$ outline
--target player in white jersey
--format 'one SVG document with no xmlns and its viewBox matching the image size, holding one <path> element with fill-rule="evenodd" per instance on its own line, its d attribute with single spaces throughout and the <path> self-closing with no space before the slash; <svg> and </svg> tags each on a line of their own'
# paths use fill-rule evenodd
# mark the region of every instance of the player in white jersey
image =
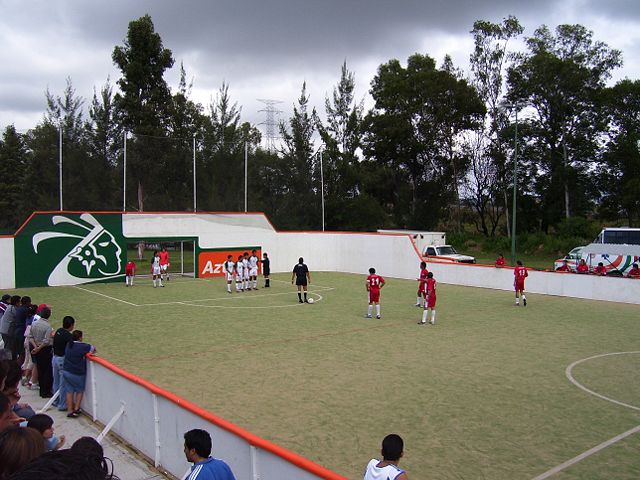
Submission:
<svg viewBox="0 0 640 480">
<path fill-rule="evenodd" d="M 249 259 L 249 279 L 252 284 L 250 283 L 254 290 L 258 290 L 257 284 L 258 268 L 258 264 L 260 260 L 255 249 L 254 249 Z"/>
<path fill-rule="evenodd" d="M 243 256 L 239 255 L 236 265 L 236 292 L 240 292 L 245 290 L 244 275 L 245 277 L 245 268 Z"/>
<path fill-rule="evenodd" d="M 231 286 L 234 276 L 235 263 L 233 261 L 231 255 L 228 255 L 227 259 L 224 263 L 224 270 L 227 283 L 227 292 L 231 294 L 232 293 Z"/>
<path fill-rule="evenodd" d="M 242 260 L 244 268 L 243 283 L 243 288 L 246 290 L 250 290 L 250 285 L 249 276 L 250 278 L 249 272 L 250 274 L 249 267 L 250 267 L 249 262 L 249 257 L 248 252 L 245 252 L 243 256 L 243 260 Z"/>
<path fill-rule="evenodd" d="M 404 471 L 397 466 L 403 454 L 403 440 L 398 434 L 390 434 L 383 439 L 381 453 L 384 460 L 373 459 L 368 462 L 364 476 L 364 480 L 408 480 L 408 477 Z"/>
<path fill-rule="evenodd" d="M 155 289 L 159 283 L 160 288 L 165 286 L 162 284 L 161 275 L 160 258 L 157 251 L 154 251 L 153 256 L 151 262 L 151 271 L 153 279 L 153 285 Z"/>
</svg>

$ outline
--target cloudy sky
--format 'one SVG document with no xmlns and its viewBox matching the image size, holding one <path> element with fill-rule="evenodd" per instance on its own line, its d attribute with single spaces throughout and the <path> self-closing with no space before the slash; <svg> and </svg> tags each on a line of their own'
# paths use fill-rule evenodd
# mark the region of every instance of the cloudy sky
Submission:
<svg viewBox="0 0 640 480">
<path fill-rule="evenodd" d="M 95 88 L 100 89 L 109 75 L 113 84 L 119 77 L 119 71 L 112 65 L 111 56 L 114 46 L 123 44 L 129 22 L 149 12 L 165 46 L 172 50 L 177 65 L 165 76 L 172 87 L 177 84 L 180 62 L 193 82 L 192 98 L 207 106 L 224 81 L 229 85 L 230 96 L 242 107 L 242 119 L 256 124 L 264 121 L 264 105 L 256 99 L 280 99 L 281 118 L 288 118 L 305 80 L 313 103 L 322 114 L 325 95 L 331 92 L 339 77 L 343 60 L 356 75 L 356 95 L 370 105 L 369 86 L 378 66 L 394 57 L 404 62 L 414 52 L 430 54 L 440 64 L 444 55 L 450 53 L 456 66 L 466 69 L 472 46 L 470 31 L 475 20 L 482 19 L 499 22 L 508 15 L 516 15 L 525 28 L 525 35 L 531 35 L 538 26 L 545 24 L 552 28 L 563 23 L 579 23 L 594 31 L 595 38 L 623 52 L 624 66 L 615 72 L 614 78 L 640 78 L 640 4 L 636 0 L 419 0 L 163 0 L 0 0 L 0 129 L 12 123 L 21 131 L 34 127 L 41 119 L 46 107 L 44 93 L 47 88 L 55 95 L 62 94 L 67 77 L 71 78 L 77 94 L 89 102 Z"/>
</svg>

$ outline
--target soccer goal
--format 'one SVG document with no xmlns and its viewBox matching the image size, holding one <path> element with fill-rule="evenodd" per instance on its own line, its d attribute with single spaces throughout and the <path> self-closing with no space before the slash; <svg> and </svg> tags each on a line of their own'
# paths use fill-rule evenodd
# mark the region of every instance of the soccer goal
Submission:
<svg viewBox="0 0 640 480">
<path fill-rule="evenodd" d="M 195 240 L 180 240 L 178 241 L 171 239 L 164 240 L 160 239 L 148 239 L 132 243 L 128 243 L 127 248 L 127 261 L 132 261 L 136 263 L 136 275 L 141 276 L 148 276 L 151 272 L 151 264 L 154 252 L 161 253 L 164 248 L 168 255 L 169 266 L 167 270 L 170 275 L 174 275 L 195 278 Z"/>
</svg>

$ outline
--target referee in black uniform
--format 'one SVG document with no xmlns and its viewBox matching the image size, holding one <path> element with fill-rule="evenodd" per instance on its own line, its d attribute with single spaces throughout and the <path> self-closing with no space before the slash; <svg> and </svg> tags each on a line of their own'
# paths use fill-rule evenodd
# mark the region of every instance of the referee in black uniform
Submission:
<svg viewBox="0 0 640 480">
<path fill-rule="evenodd" d="M 292 285 L 295 280 L 297 287 L 298 293 L 299 303 L 303 303 L 302 296 L 302 290 L 304 290 L 304 302 L 308 304 L 307 293 L 308 283 L 310 283 L 310 275 L 308 267 L 304 263 L 303 257 L 300 257 L 297 264 L 294 266 L 292 274 Z"/>
</svg>

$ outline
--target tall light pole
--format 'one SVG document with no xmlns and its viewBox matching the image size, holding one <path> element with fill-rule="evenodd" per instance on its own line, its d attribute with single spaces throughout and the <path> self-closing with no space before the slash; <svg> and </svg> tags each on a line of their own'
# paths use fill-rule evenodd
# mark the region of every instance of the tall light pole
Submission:
<svg viewBox="0 0 640 480">
<path fill-rule="evenodd" d="M 123 204 L 122 211 L 126 213 L 126 174 L 127 152 L 127 136 L 128 134 L 125 128 L 123 138 Z"/>
<path fill-rule="evenodd" d="M 193 137 L 193 208 L 194 214 L 197 210 L 197 198 L 196 191 L 197 193 L 196 174 L 196 135 L 194 132 Z"/>
<path fill-rule="evenodd" d="M 324 233 L 325 229 L 325 216 L 324 193 L 324 189 L 323 166 L 323 150 L 321 149 L 319 153 L 320 155 L 320 163 L 321 185 L 321 199 L 322 221 L 322 230 Z"/>
<path fill-rule="evenodd" d="M 517 185 L 518 163 L 518 111 L 526 106 L 524 103 L 518 102 L 513 103 L 503 103 L 503 107 L 515 111 L 515 122 L 514 145 L 514 160 L 513 169 L 514 173 L 513 180 L 512 229 L 511 234 L 512 234 L 511 241 L 511 253 L 512 265 L 515 265 L 516 261 L 516 209 L 517 203 L 516 199 L 517 195 Z"/>
<path fill-rule="evenodd" d="M 63 126 L 61 121 L 59 125 L 59 210 L 62 211 L 63 209 Z"/>
</svg>

